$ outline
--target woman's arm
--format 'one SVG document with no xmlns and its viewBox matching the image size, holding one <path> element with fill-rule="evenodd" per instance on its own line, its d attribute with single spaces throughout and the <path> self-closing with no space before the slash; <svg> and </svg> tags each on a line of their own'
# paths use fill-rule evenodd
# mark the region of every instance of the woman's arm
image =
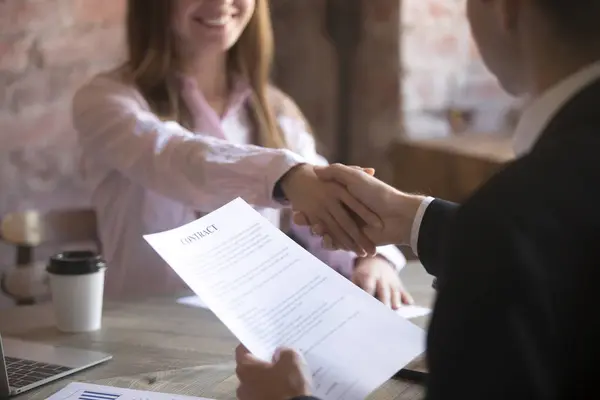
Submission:
<svg viewBox="0 0 600 400">
<path fill-rule="evenodd" d="M 77 92 L 73 104 L 73 122 L 79 136 L 84 155 L 117 170 L 132 180 L 150 189 L 202 211 L 210 211 L 237 197 L 255 205 L 271 207 L 277 207 L 282 205 L 273 200 L 273 190 L 277 181 L 293 167 L 306 161 L 287 149 L 268 149 L 256 146 L 232 144 L 226 141 L 188 131 L 175 122 L 165 122 L 149 111 L 143 100 L 136 91 L 126 85 L 108 78 L 96 78 Z"/>
</svg>

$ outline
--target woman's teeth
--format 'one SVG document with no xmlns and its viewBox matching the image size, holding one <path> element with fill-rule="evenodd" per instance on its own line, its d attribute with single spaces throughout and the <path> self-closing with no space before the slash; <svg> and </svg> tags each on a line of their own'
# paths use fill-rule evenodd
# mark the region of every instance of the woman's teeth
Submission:
<svg viewBox="0 0 600 400">
<path fill-rule="evenodd" d="M 202 19 L 203 23 L 209 26 L 220 27 L 225 25 L 229 22 L 231 21 L 232 17 L 230 16 L 222 16 L 224 17 L 209 19 Z"/>
</svg>

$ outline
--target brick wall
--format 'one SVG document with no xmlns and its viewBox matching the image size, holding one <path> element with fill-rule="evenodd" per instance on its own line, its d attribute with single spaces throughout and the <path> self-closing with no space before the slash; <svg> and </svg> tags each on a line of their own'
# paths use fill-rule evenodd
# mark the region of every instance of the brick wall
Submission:
<svg viewBox="0 0 600 400">
<path fill-rule="evenodd" d="M 511 123 L 505 119 L 507 111 L 516 103 L 500 89 L 495 79 L 485 68 L 471 39 L 468 24 L 465 15 L 465 0 L 403 0 L 402 19 L 403 119 L 408 136 L 416 138 L 426 137 L 447 136 L 451 130 L 444 114 L 449 107 L 475 111 L 473 125 L 467 129 L 478 134 L 511 131 Z"/>
<path fill-rule="evenodd" d="M 8 212 L 30 208 L 42 209 L 85 205 L 87 196 L 76 176 L 75 136 L 70 123 L 70 102 L 74 90 L 95 72 L 114 66 L 122 57 L 122 23 L 125 0 L 0 0 L 0 217 Z M 0 266 L 11 263 L 13 255 L 11 249 L 0 247 Z"/>
<path fill-rule="evenodd" d="M 70 102 L 74 90 L 94 72 L 113 66 L 122 54 L 122 21 L 124 10 L 124 0 L 1 0 L 0 8 L 0 216 L 10 211 L 32 207 L 66 206 L 72 203 L 85 203 L 84 195 L 75 176 L 74 134 L 70 124 Z"/>
</svg>

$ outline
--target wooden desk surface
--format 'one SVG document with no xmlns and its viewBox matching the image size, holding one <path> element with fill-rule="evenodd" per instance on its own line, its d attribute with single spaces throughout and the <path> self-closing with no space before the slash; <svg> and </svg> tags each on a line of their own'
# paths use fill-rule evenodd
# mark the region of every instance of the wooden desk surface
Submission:
<svg viewBox="0 0 600 400">
<path fill-rule="evenodd" d="M 102 330 L 93 333 L 64 335 L 55 329 L 52 311 L 49 305 L 43 305 L 0 310 L 0 331 L 3 336 L 52 344 L 107 352 L 114 356 L 111 361 L 43 387 L 16 397 L 16 399 L 45 399 L 72 381 L 78 381 L 138 389 L 221 399 L 235 399 L 235 389 L 238 384 L 234 374 L 233 353 L 238 341 L 210 311 L 175 304 L 174 298 L 159 298 L 141 302 L 109 303 L 105 305 Z M 430 306 L 433 299 L 432 280 L 418 263 L 410 263 L 402 273 L 404 282 L 420 305 Z M 420 385 L 392 379 L 371 395 L 370 399 L 387 400 L 419 399 L 423 397 L 423 389 Z M 423 327 L 427 322 L 427 318 L 420 318 L 413 321 Z M 149 384 L 149 378 L 157 378 L 155 383 Z M 421 364 L 422 360 L 416 360 L 414 364 Z"/>
</svg>

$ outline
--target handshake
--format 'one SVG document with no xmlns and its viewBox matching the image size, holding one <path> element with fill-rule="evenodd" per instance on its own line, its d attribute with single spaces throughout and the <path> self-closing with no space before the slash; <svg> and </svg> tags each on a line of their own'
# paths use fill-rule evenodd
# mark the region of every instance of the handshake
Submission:
<svg viewBox="0 0 600 400">
<path fill-rule="evenodd" d="M 280 184 L 285 196 L 291 203 L 294 213 L 293 219 L 296 224 L 310 227 L 313 234 L 323 237 L 324 247 L 333 250 L 340 249 L 353 251 L 359 256 L 368 256 L 376 254 L 376 246 L 391 244 L 409 244 L 413 221 L 418 209 L 424 197 L 403 193 L 375 178 L 373 169 L 347 166 L 339 164 L 321 167 L 304 164 L 293 168 L 281 178 Z"/>
</svg>

